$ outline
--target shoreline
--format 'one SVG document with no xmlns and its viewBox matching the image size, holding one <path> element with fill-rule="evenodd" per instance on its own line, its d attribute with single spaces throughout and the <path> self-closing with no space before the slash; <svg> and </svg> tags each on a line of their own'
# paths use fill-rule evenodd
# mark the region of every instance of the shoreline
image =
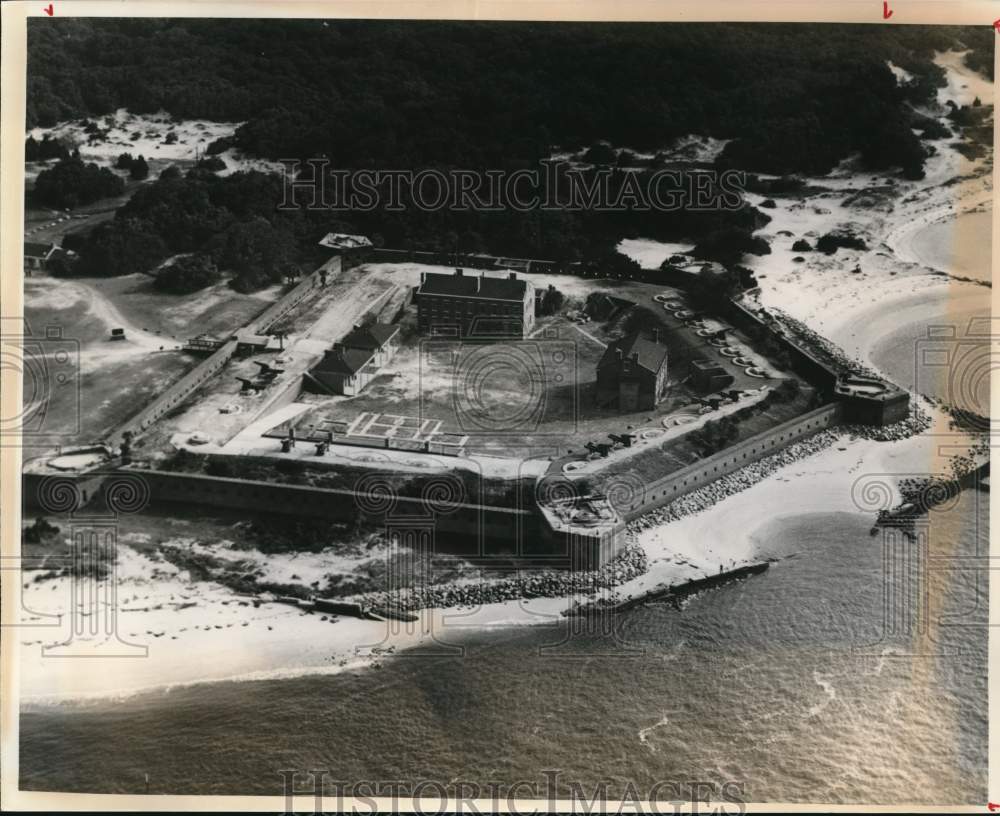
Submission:
<svg viewBox="0 0 1000 816">
<path fill-rule="evenodd" d="M 763 561 L 780 561 L 782 556 L 768 550 L 756 536 L 763 526 L 809 514 L 848 513 L 875 522 L 877 509 L 859 504 L 859 482 L 869 473 L 946 472 L 933 434 L 924 434 L 893 442 L 880 442 L 854 436 L 847 429 L 828 431 L 802 441 L 821 449 L 774 454 L 789 459 L 761 479 L 667 524 L 653 521 L 634 533 L 649 562 L 646 572 L 614 587 L 585 595 L 520 599 L 477 606 L 422 609 L 415 623 L 383 622 L 305 612 L 278 603 L 261 603 L 250 610 L 248 600 L 219 586 L 202 582 L 200 593 L 195 585 L 154 579 L 159 596 L 146 601 L 146 611 L 119 616 L 119 631 L 127 641 L 133 629 L 144 627 L 156 637 L 187 629 L 201 630 L 150 642 L 148 659 L 116 660 L 113 684 L 104 660 L 74 661 L 72 679 L 51 671 L 53 663 L 40 655 L 40 642 L 22 652 L 22 696 L 25 706 L 95 703 L 206 683 L 283 679 L 379 668 L 384 660 L 403 650 L 446 643 L 456 638 L 502 626 L 564 624 L 566 612 L 604 597 L 615 604 L 640 599 L 645 596 Z M 162 598 L 176 596 L 182 590 L 195 593 L 199 606 L 177 610 L 166 608 Z M 240 625 L 238 638 L 226 631 L 236 624 L 203 624 L 235 605 Z M 903 498 L 895 482 L 875 480 L 893 506 Z M 210 654 L 217 671 L 206 673 L 203 664 L 191 665 L 191 653 Z M 949 418 L 938 410 L 932 414 L 938 433 Z M 40 585 L 51 596 L 52 582 L 68 579 L 52 579 Z M 794 511 L 762 513 L 762 508 L 790 508 Z M 28 598 L 26 606 L 38 610 L 36 599 Z M 137 581 L 135 564 L 131 565 L 132 581 Z"/>
<path fill-rule="evenodd" d="M 250 605 L 246 598 L 214 583 L 199 581 L 122 543 L 119 549 L 119 597 L 143 594 L 144 608 L 118 610 L 119 633 L 149 646 L 149 656 L 132 660 L 50 660 L 41 656 L 40 642 L 30 628 L 18 633 L 21 695 L 23 706 L 95 702 L 207 683 L 278 679 L 373 669 L 399 651 L 491 628 L 559 623 L 575 597 L 519 599 L 469 608 L 424 609 L 415 623 L 381 622 L 303 612 L 277 604 Z M 991 159 L 967 162 L 943 144 L 927 164 L 927 178 L 921 182 L 902 182 L 879 207 L 847 206 L 842 200 L 868 188 L 878 189 L 880 174 L 844 171 L 822 180 L 827 191 L 801 200 L 783 198 L 762 235 L 771 242 L 771 255 L 751 257 L 747 265 L 759 276 L 761 305 L 783 311 L 872 368 L 877 345 L 901 328 L 989 309 L 990 293 L 981 284 L 959 281 L 916 260 L 912 242 L 920 229 L 992 202 Z M 875 518 L 875 510 L 858 497 L 866 479 L 894 505 L 902 498 L 894 474 L 947 472 L 948 458 L 940 455 L 941 435 L 947 433 L 953 452 L 971 448 L 975 438 L 949 430 L 949 415 L 931 406 L 932 427 L 927 432 L 892 442 L 872 441 L 841 427 L 804 440 L 807 453 L 792 455 L 773 471 L 683 517 L 650 523 L 633 531 L 647 558 L 647 572 L 602 592 L 623 601 L 773 556 L 756 536 L 767 524 L 815 513 L 847 513 Z M 805 235 L 811 240 L 843 223 L 857 224 L 869 247 L 864 250 L 841 250 L 831 257 L 812 251 L 798 264 L 791 243 Z M 36 617 L 56 611 L 68 578 L 28 584 L 23 608 Z M 196 602 L 190 608 L 172 608 L 176 595 Z M 757 205 L 764 196 L 746 195 Z"/>
<path fill-rule="evenodd" d="M 210 590 L 195 583 L 150 581 L 125 564 L 123 596 L 132 581 L 144 581 L 143 590 L 155 592 L 151 607 L 180 592 L 195 593 L 199 604 L 197 610 L 136 612 L 118 617 L 122 629 L 164 634 L 186 623 L 205 627 L 200 631 L 151 640 L 147 660 L 116 660 L 111 674 L 104 660 L 72 661 L 74 672 L 68 676 L 40 655 L 40 644 L 21 648 L 22 701 L 28 707 L 104 701 L 205 683 L 234 682 L 326 675 L 378 667 L 390 653 L 415 648 L 453 629 L 460 636 L 495 626 L 558 624 L 577 599 L 570 597 L 524 599 L 485 605 L 475 610 L 455 608 L 421 610 L 419 621 L 406 627 L 340 616 L 333 627 L 326 616 L 263 603 L 236 638 L 219 624 L 204 624 L 243 599 L 218 585 Z M 933 434 L 926 433 L 895 442 L 878 442 L 852 437 L 849 430 L 835 429 L 817 450 L 788 462 L 751 485 L 683 518 L 652 524 L 635 533 L 639 546 L 646 552 L 648 571 L 611 589 L 579 599 L 584 604 L 605 593 L 619 602 L 707 576 L 773 557 L 755 538 L 760 528 L 775 521 L 812 513 L 842 512 L 864 514 L 852 499 L 855 480 L 864 473 L 937 472 L 943 469 Z M 850 336 L 858 346 L 845 348 L 846 353 L 861 351 L 866 360 L 883 336 L 886 319 L 897 329 L 900 306 L 915 318 L 940 315 L 940 297 L 904 291 L 878 301 L 825 337 Z M 213 672 L 190 660 L 192 654 L 212 655 Z M 932 410 L 938 432 L 947 427 L 948 415 Z M 900 498 L 897 486 L 889 483 L 896 504 Z M 775 512 L 769 508 L 795 508 L 793 512 Z M 376 651 L 365 651 L 363 644 L 375 644 Z M 46 581 L 41 585 L 50 596 L 54 594 Z M 28 609 L 42 609 L 26 598 Z"/>
</svg>

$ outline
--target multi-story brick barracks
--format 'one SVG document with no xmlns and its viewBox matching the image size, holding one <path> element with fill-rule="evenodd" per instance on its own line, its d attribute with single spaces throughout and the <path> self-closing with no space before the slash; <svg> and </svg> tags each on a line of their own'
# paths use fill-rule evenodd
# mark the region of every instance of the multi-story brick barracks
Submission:
<svg viewBox="0 0 1000 816">
<path fill-rule="evenodd" d="M 504 277 L 488 277 L 482 272 L 468 274 L 459 268 L 454 274 L 434 273 L 423 273 L 414 296 L 418 309 L 418 325 L 422 334 L 464 337 L 487 337 L 496 336 L 524 338 L 532 332 L 535 319 L 535 301 L 534 286 L 511 272 Z"/>
</svg>

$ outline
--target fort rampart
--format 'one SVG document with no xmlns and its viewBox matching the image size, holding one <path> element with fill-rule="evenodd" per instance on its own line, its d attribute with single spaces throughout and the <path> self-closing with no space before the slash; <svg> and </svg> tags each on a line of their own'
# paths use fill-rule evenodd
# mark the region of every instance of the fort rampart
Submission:
<svg viewBox="0 0 1000 816">
<path fill-rule="evenodd" d="M 441 482 L 429 482 L 420 496 L 402 496 L 375 470 L 358 489 L 330 489 L 205 475 L 130 468 L 76 476 L 68 474 L 48 476 L 32 473 L 24 474 L 23 495 L 26 513 L 53 510 L 47 497 L 63 496 L 63 510 L 76 509 L 89 502 L 99 502 L 121 488 L 134 506 L 170 502 L 258 513 L 272 513 L 350 523 L 361 519 L 383 527 L 388 535 L 396 534 L 404 543 L 420 536 L 433 542 L 434 551 L 475 559 L 511 561 L 522 560 L 559 567 L 596 568 L 619 552 L 624 543 L 624 523 L 607 524 L 583 534 L 552 530 L 536 507 L 507 507 L 478 503 L 450 501 L 440 495 Z M 76 508 L 68 506 L 64 497 L 76 491 Z"/>
<path fill-rule="evenodd" d="M 618 502 L 615 507 L 626 521 L 630 521 L 685 494 L 776 452 L 801 439 L 838 424 L 843 418 L 843 409 L 840 403 L 831 403 L 724 449 L 653 482 L 637 485 L 631 492 L 634 497 L 629 503 Z"/>
</svg>

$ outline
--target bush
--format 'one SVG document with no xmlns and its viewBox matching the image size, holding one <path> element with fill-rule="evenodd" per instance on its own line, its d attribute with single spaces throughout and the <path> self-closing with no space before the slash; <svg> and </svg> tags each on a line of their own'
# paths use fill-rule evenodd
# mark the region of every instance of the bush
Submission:
<svg viewBox="0 0 1000 816">
<path fill-rule="evenodd" d="M 196 166 L 197 168 L 207 170 L 213 172 L 218 172 L 226 169 L 226 165 L 224 161 L 217 156 L 211 156 L 199 160 Z"/>
<path fill-rule="evenodd" d="M 234 146 L 234 137 L 222 137 L 210 143 L 206 149 L 206 154 L 212 156 L 224 152 Z"/>
<path fill-rule="evenodd" d="M 29 162 L 40 161 L 52 159 L 65 159 L 70 157 L 70 152 L 66 145 L 57 140 L 45 135 L 40 142 L 29 136 L 25 143 L 25 160 Z"/>
<path fill-rule="evenodd" d="M 541 300 L 539 312 L 542 315 L 552 315 L 558 313 L 562 307 L 565 300 L 563 293 L 556 289 L 553 285 L 549 285 L 547 289 L 544 293 Z"/>
<path fill-rule="evenodd" d="M 866 250 L 867 246 L 862 239 L 848 232 L 837 231 L 833 231 L 824 235 L 817 241 L 816 249 L 829 255 L 833 254 L 840 248 L 845 248 L 859 250 Z"/>
<path fill-rule="evenodd" d="M 216 241 L 213 256 L 219 266 L 236 272 L 231 284 L 236 291 L 250 292 L 282 281 L 283 271 L 291 261 L 295 248 L 293 236 L 283 229 L 274 227 L 265 218 L 257 218 L 252 221 L 233 224 Z"/>
<path fill-rule="evenodd" d="M 792 247 L 792 251 L 799 252 L 807 252 L 812 251 L 813 248 L 809 242 L 804 239 L 799 239 L 793 243 Z"/>
<path fill-rule="evenodd" d="M 691 255 L 699 259 L 716 261 L 728 266 L 740 263 L 745 254 L 763 255 L 770 254 L 770 247 L 765 239 L 753 236 L 750 232 L 736 228 L 725 228 L 707 234 L 692 250 Z"/>
<path fill-rule="evenodd" d="M 162 238 L 154 232 L 150 224 L 140 219 L 117 218 L 112 221 L 96 226 L 90 234 L 82 250 L 79 267 L 82 274 L 97 276 L 114 276 L 139 272 L 149 272 L 168 256 L 168 250 Z"/>
<path fill-rule="evenodd" d="M 177 259 L 174 263 L 161 269 L 157 274 L 154 285 L 159 290 L 177 294 L 186 294 L 200 290 L 217 282 L 219 278 L 219 273 L 215 264 L 208 255 L 192 255 Z"/>
<path fill-rule="evenodd" d="M 81 231 L 67 233 L 63 238 L 62 245 L 62 249 L 78 252 L 83 248 L 87 241 L 87 234 Z"/>
<path fill-rule="evenodd" d="M 149 175 L 149 168 L 147 163 L 143 156 L 139 154 L 132 162 L 129 168 L 130 178 L 133 180 L 145 180 Z"/>
<path fill-rule="evenodd" d="M 60 209 L 71 208 L 121 194 L 124 189 L 124 182 L 108 168 L 101 168 L 93 163 L 86 164 L 77 157 L 62 160 L 52 168 L 42 171 L 37 178 L 31 194 L 33 199 L 46 205 Z"/>
<path fill-rule="evenodd" d="M 77 269 L 79 260 L 77 256 L 68 254 L 64 252 L 58 252 L 48 261 L 48 269 L 51 275 L 58 277 L 68 277 L 74 275 Z"/>
</svg>

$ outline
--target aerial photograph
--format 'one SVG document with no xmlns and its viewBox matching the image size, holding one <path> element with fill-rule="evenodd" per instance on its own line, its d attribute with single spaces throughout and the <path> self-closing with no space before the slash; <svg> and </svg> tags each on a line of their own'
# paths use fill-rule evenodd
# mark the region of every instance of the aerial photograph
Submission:
<svg viewBox="0 0 1000 816">
<path fill-rule="evenodd" d="M 305 797 L 331 811 L 455 806 L 489 813 L 525 800 L 660 812 L 691 802 L 703 812 L 740 813 L 756 802 L 985 807 L 988 800 L 988 632 L 990 376 L 997 337 L 990 322 L 995 30 L 983 25 L 59 17 L 28 19 L 24 134 L 23 320 L 4 321 L 4 355 L 16 327 L 24 406 L 19 417 L 21 522 L 5 644 L 17 654 L 16 782 L 21 792 L 96 794 Z"/>
</svg>

